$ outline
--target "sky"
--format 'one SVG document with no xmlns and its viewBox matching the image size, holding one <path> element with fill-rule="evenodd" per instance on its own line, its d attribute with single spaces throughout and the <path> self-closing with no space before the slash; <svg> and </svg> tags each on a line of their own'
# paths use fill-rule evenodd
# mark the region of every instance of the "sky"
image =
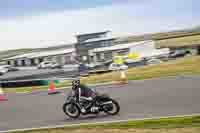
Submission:
<svg viewBox="0 0 200 133">
<path fill-rule="evenodd" d="M 176 30 L 183 29 L 192 28 L 196 26 L 200 26 L 200 0 L 0 0 L 0 51 L 4 50 L 22 48 L 32 48 L 52 46 L 77 42 L 76 41 L 75 35 L 85 33 L 96 32 L 108 30 L 112 31 L 111 36 L 116 37 L 134 35 L 157 32 Z"/>
</svg>

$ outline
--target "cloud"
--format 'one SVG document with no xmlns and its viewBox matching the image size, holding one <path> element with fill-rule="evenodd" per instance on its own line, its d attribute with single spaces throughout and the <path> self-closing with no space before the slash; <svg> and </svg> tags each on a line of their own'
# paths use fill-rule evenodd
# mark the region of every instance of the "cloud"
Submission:
<svg viewBox="0 0 200 133">
<path fill-rule="evenodd" d="M 153 11 L 153 6 L 143 5 L 140 4 L 136 5 L 128 3 L 130 4 L 118 4 L 107 6 L 86 9 L 76 10 L 71 10 L 52 12 L 46 13 L 39 16 L 31 16 L 17 19 L 13 19 L 5 20 L 0 21 L 0 43 L 1 45 L 0 50 L 7 49 L 21 48 L 28 47 L 44 47 L 50 45 L 57 45 L 65 43 L 70 43 L 75 42 L 75 35 L 80 33 L 99 32 L 97 31 L 111 30 L 113 35 L 113 36 L 117 36 L 136 35 L 146 33 L 172 30 L 192 27 L 198 24 L 199 18 L 188 15 L 176 14 L 167 15 L 157 14 L 158 9 Z"/>
<path fill-rule="evenodd" d="M 22 17 L 24 16 L 37 14 L 44 13 L 51 11 L 62 11 L 67 9 L 68 10 L 72 10 L 76 9 L 76 10 L 80 9 L 84 9 L 94 7 L 99 7 L 103 6 L 108 5 L 123 3 L 127 3 L 131 1 L 132 0 L 84 0 L 84 3 L 83 0 L 61 0 L 57 1 L 49 0 L 0 0 L 0 17 L 2 18 L 6 18 L 8 19 L 14 17 Z M 134 0 L 134 3 L 141 3 L 138 1 L 144 1 L 142 0 Z"/>
</svg>

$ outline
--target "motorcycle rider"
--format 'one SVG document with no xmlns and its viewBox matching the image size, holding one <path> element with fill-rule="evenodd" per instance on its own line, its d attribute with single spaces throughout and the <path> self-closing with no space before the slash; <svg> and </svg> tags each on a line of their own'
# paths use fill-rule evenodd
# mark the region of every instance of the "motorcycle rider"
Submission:
<svg viewBox="0 0 200 133">
<path fill-rule="evenodd" d="M 80 104 L 81 108 L 81 112 L 85 113 L 88 108 L 89 108 L 94 96 L 95 96 L 95 91 L 92 89 L 88 87 L 83 84 L 81 84 L 79 79 L 76 79 L 72 81 L 72 89 L 74 93 L 76 98 L 76 102 Z"/>
</svg>

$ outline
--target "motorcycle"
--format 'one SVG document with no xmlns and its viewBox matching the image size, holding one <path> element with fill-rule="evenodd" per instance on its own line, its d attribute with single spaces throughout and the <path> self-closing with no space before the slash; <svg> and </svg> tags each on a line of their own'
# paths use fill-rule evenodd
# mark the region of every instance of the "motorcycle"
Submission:
<svg viewBox="0 0 200 133">
<path fill-rule="evenodd" d="M 110 97 L 109 95 L 105 94 L 100 94 L 95 90 L 92 101 L 90 101 L 76 102 L 76 97 L 72 90 L 68 95 L 66 101 L 63 106 L 63 112 L 68 116 L 72 118 L 77 118 L 81 115 L 96 114 L 100 114 L 98 113 L 103 112 L 109 115 L 114 115 L 118 114 L 120 110 L 120 106 L 118 102 Z M 87 105 L 87 106 L 84 112 L 82 109 L 83 105 Z"/>
</svg>

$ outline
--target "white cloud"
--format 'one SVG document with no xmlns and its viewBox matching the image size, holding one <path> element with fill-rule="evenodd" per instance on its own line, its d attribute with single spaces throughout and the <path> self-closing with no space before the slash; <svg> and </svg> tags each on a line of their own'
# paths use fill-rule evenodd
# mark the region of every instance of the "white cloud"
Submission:
<svg viewBox="0 0 200 133">
<path fill-rule="evenodd" d="M 58 45 L 64 43 L 68 43 L 75 42 L 75 35 L 79 33 L 85 33 L 94 32 L 98 31 L 111 30 L 114 36 L 123 36 L 135 34 L 139 34 L 169 30 L 184 28 L 188 28 L 194 26 L 198 23 L 198 19 L 191 18 L 190 16 L 182 17 L 175 17 L 149 16 L 139 12 L 146 11 L 144 7 L 136 6 L 128 4 L 130 5 L 115 5 L 88 9 L 71 11 L 50 12 L 47 14 L 43 14 L 39 16 L 31 16 L 23 18 L 10 20 L 0 20 L 0 50 L 9 49 L 21 48 L 38 47 L 43 47 L 51 45 Z"/>
</svg>

